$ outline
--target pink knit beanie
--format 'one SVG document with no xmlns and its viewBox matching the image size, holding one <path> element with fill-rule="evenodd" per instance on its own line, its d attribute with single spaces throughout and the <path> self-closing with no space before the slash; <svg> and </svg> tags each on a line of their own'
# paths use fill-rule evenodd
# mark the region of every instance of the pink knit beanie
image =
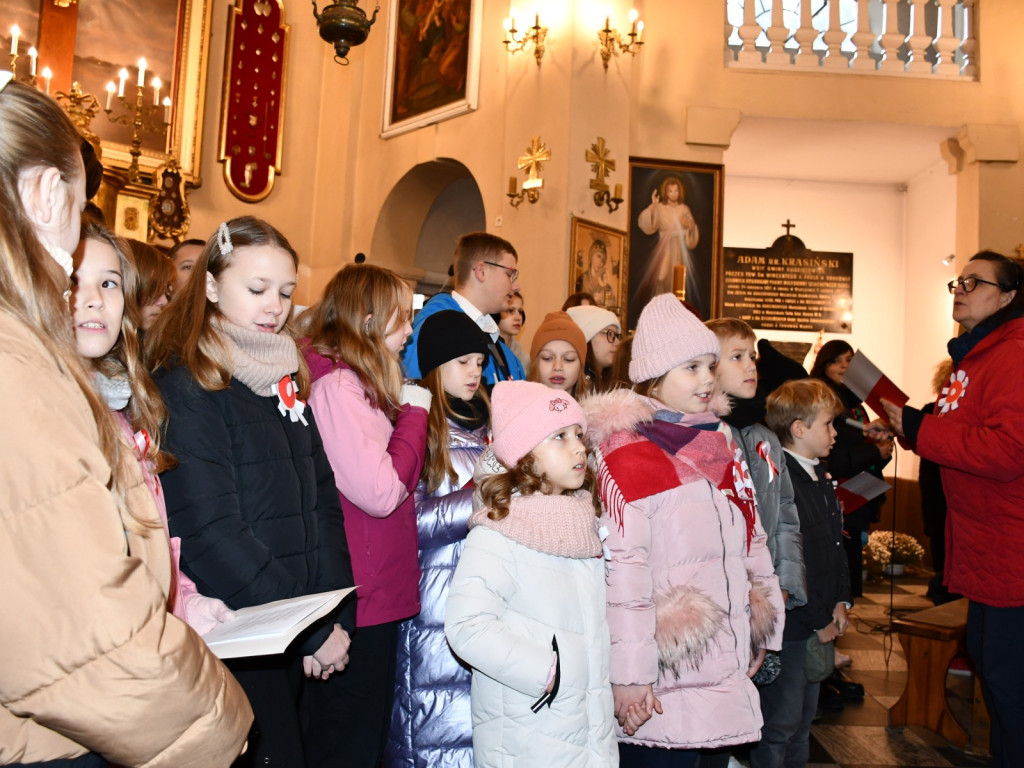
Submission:
<svg viewBox="0 0 1024 768">
<path fill-rule="evenodd" d="M 549 388 L 540 383 L 521 381 L 503 381 L 495 385 L 491 395 L 491 413 L 493 438 L 491 447 L 497 459 L 508 468 L 512 468 L 525 456 L 547 437 L 569 426 L 577 424 L 585 431 L 587 427 L 586 417 L 578 403 L 567 393 Z"/>
<path fill-rule="evenodd" d="M 696 316 L 686 309 L 674 295 L 665 293 L 654 297 L 642 310 L 633 341 L 629 375 L 634 384 L 658 378 L 680 364 L 705 354 L 713 354 L 717 360 L 720 354 L 720 347 L 717 337 Z"/>
</svg>

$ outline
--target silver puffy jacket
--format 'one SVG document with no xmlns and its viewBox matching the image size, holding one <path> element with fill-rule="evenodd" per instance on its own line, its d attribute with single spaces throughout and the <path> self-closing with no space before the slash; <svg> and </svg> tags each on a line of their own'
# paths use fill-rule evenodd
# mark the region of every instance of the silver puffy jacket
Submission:
<svg viewBox="0 0 1024 768">
<path fill-rule="evenodd" d="M 467 523 L 472 511 L 472 488 L 463 487 L 472 478 L 475 462 L 486 446 L 486 427 L 471 432 L 449 420 L 451 461 L 459 479 L 455 486 L 446 482 L 432 495 L 426 496 L 422 481 L 415 491 L 421 572 L 420 587 L 421 612 L 400 625 L 393 711 L 388 743 L 383 764 L 387 768 L 473 768 L 470 673 L 452 654 L 444 634 L 445 609 L 450 583 L 462 552 L 468 531 Z"/>
</svg>

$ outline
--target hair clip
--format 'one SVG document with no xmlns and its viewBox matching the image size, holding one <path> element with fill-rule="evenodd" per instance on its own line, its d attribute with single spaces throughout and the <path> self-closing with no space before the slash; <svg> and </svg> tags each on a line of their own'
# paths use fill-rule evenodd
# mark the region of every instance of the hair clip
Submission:
<svg viewBox="0 0 1024 768">
<path fill-rule="evenodd" d="M 227 223 L 221 223 L 217 232 L 217 241 L 219 250 L 222 256 L 228 256 L 234 249 Z"/>
<path fill-rule="evenodd" d="M 12 81 L 14 77 L 13 73 L 4 71 L 5 72 L 0 72 L 0 92 L 2 92 L 8 83 Z"/>
</svg>

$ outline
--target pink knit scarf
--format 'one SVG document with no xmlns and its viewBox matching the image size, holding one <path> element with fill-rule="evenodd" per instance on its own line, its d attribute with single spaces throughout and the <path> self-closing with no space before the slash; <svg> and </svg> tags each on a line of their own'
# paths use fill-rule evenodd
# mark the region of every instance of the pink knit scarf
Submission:
<svg viewBox="0 0 1024 768">
<path fill-rule="evenodd" d="M 544 495 L 516 496 L 512 498 L 508 515 L 499 521 L 488 518 L 486 508 L 475 511 L 469 520 L 469 528 L 480 526 L 492 529 L 506 537 L 531 549 L 549 554 L 576 559 L 600 556 L 603 550 L 597 531 L 597 522 L 590 492 L 578 491 L 572 495 Z"/>
</svg>

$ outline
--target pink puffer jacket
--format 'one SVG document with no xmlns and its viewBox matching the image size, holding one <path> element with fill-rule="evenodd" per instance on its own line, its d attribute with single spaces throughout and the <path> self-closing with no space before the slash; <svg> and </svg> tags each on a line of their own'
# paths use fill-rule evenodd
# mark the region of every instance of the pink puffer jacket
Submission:
<svg viewBox="0 0 1024 768">
<path fill-rule="evenodd" d="M 762 721 L 757 690 L 746 674 L 754 650 L 781 648 L 784 606 L 763 529 L 757 520 L 749 546 L 743 515 L 720 488 L 732 471 L 732 454 L 723 434 L 714 430 L 714 417 L 684 417 L 683 424 L 655 420 L 652 402 L 630 391 L 621 390 L 593 397 L 583 403 L 598 464 L 601 496 L 609 520 L 608 615 L 612 647 L 610 682 L 614 684 L 652 684 L 664 708 L 629 738 L 618 730 L 620 740 L 647 746 L 686 748 L 713 747 L 759 740 Z M 703 421 L 704 430 L 687 425 Z"/>
</svg>

